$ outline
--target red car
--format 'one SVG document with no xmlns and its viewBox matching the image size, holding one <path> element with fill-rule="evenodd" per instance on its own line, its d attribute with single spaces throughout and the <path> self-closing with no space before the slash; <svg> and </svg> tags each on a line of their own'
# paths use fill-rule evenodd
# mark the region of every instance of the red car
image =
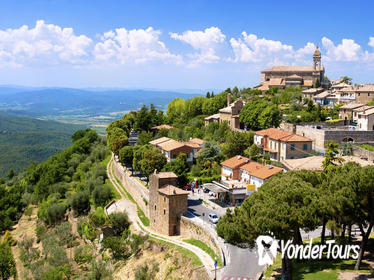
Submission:
<svg viewBox="0 0 374 280">
<path fill-rule="evenodd" d="M 193 190 L 192 189 L 192 185 L 189 184 L 189 185 L 184 186 L 183 189 L 189 191 Z"/>
</svg>

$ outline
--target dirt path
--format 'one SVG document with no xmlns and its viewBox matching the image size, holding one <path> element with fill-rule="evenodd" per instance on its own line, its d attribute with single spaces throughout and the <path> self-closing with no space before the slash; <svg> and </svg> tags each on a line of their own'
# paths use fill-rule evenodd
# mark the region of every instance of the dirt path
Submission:
<svg viewBox="0 0 374 280">
<path fill-rule="evenodd" d="M 37 217 L 37 207 L 33 207 L 32 213 L 30 217 L 23 215 L 18 222 L 13 228 L 15 228 L 11 232 L 14 239 L 18 242 L 25 240 L 27 238 L 34 238 L 34 242 L 33 247 L 40 250 L 41 245 L 36 243 L 36 237 L 35 233 Z M 29 271 L 24 268 L 23 264 L 20 259 L 20 250 L 18 245 L 12 247 L 12 252 L 16 263 L 17 275 L 17 279 L 26 279 L 27 277 L 31 277 Z"/>
</svg>

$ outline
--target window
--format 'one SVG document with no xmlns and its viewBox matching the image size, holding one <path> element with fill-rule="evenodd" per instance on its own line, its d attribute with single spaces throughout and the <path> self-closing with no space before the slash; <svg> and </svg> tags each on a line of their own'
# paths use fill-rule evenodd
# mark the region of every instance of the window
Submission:
<svg viewBox="0 0 374 280">
<path fill-rule="evenodd" d="M 164 208 L 163 212 L 164 210 L 164 215 L 166 215 L 166 210 Z"/>
<path fill-rule="evenodd" d="M 290 146 L 290 150 L 295 150 L 295 144 L 291 144 Z"/>
<path fill-rule="evenodd" d="M 156 209 L 156 204 L 154 207 L 155 211 Z"/>
<path fill-rule="evenodd" d="M 308 144 L 303 144 L 303 150 L 308 150 Z"/>
<path fill-rule="evenodd" d="M 166 202 L 166 197 L 164 197 L 164 202 Z"/>
</svg>

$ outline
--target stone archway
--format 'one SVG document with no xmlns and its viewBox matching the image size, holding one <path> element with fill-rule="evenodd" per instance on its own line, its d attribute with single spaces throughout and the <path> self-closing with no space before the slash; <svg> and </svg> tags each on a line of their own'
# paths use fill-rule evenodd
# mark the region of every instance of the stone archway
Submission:
<svg viewBox="0 0 374 280">
<path fill-rule="evenodd" d="M 347 143 L 353 143 L 354 141 L 355 140 L 351 137 L 347 137 L 343 138 L 342 142 Z"/>
</svg>

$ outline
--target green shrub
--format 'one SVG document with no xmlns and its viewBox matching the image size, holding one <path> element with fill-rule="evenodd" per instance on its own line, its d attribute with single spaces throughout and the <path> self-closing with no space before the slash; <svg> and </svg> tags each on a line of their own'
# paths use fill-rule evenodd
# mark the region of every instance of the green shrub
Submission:
<svg viewBox="0 0 374 280">
<path fill-rule="evenodd" d="M 90 205 L 89 196 L 87 192 L 78 192 L 74 194 L 71 199 L 71 204 L 72 208 L 77 214 L 81 214 L 89 211 L 90 209 Z"/>
<path fill-rule="evenodd" d="M 94 202 L 96 206 L 105 206 L 114 196 L 112 191 L 110 187 L 102 185 L 99 185 L 95 187 L 93 192 L 92 194 Z"/>
</svg>

